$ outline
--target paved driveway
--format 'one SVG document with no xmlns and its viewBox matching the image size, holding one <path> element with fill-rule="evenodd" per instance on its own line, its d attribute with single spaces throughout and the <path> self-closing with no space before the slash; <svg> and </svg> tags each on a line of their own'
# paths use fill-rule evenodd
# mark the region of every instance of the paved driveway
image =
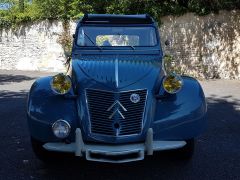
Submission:
<svg viewBox="0 0 240 180">
<path fill-rule="evenodd" d="M 164 154 L 159 159 L 148 159 L 141 162 L 125 164 L 121 165 L 93 163 L 90 162 L 84 163 L 78 160 L 67 161 L 53 166 L 46 166 L 35 157 L 31 149 L 27 127 L 25 111 L 26 109 L 26 94 L 32 83 L 35 79 L 42 76 L 49 75 L 49 73 L 0 71 L 0 172 L 0 179 L 97 179 L 171 179 L 240 179 L 240 81 L 218 80 L 201 82 L 205 91 L 208 101 L 208 116 L 209 124 L 208 129 L 205 134 L 198 138 L 195 154 L 193 158 L 190 162 L 186 163 L 179 161 Z"/>
</svg>

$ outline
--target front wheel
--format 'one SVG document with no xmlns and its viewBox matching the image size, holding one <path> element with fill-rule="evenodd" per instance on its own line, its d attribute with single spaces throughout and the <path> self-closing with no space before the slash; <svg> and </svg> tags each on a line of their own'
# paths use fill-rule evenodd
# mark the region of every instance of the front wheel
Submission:
<svg viewBox="0 0 240 180">
<path fill-rule="evenodd" d="M 186 160 L 190 160 L 192 157 L 194 153 L 195 145 L 195 140 L 193 137 L 192 139 L 186 140 L 186 145 L 183 147 L 179 149 L 174 150 L 174 153 L 176 153 L 176 155 L 179 159 Z"/>
<path fill-rule="evenodd" d="M 68 160 L 72 157 L 71 154 L 66 153 L 56 152 L 49 151 L 43 148 L 44 143 L 37 140 L 31 137 L 31 143 L 33 151 L 37 158 L 45 163 L 50 165 L 53 164 L 57 164 L 59 162 Z"/>
<path fill-rule="evenodd" d="M 43 144 L 45 144 L 31 137 L 31 143 L 33 151 L 37 158 L 44 162 L 48 162 L 46 163 L 52 162 L 51 159 L 52 159 L 52 155 L 53 153 L 48 151 L 43 148 Z"/>
<path fill-rule="evenodd" d="M 193 137 L 192 139 L 186 140 L 186 145 L 182 147 L 183 148 L 169 150 L 159 151 L 154 152 L 153 156 L 149 156 L 146 158 L 151 159 L 157 160 L 162 159 L 160 160 L 167 158 L 169 161 L 169 157 L 172 160 L 177 160 L 184 161 L 188 162 L 192 157 L 194 153 L 195 141 L 195 140 Z"/>
<path fill-rule="evenodd" d="M 74 160 L 75 158 L 76 157 L 72 155 L 74 154 L 69 153 L 55 152 L 51 151 L 47 151 L 47 150 L 43 148 L 44 143 L 37 140 L 31 137 L 31 143 L 33 151 L 37 158 L 42 161 L 46 164 L 53 165 L 58 165 L 60 161 L 62 165 L 62 162 L 70 162 Z M 85 161 L 80 161 L 83 162 Z"/>
</svg>

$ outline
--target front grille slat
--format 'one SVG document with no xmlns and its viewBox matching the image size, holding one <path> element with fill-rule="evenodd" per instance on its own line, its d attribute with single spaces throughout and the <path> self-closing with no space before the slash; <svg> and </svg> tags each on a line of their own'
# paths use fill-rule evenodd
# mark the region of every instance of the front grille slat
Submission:
<svg viewBox="0 0 240 180">
<path fill-rule="evenodd" d="M 132 121 L 133 122 L 126 121 L 122 121 L 121 123 L 122 127 L 126 126 L 130 126 L 141 125 L 141 123 L 140 122 L 136 122 Z"/>
<path fill-rule="evenodd" d="M 147 89 L 141 90 L 130 91 L 124 92 L 113 92 L 105 91 L 90 89 L 86 89 L 86 95 L 88 106 L 89 115 L 91 127 L 91 133 L 102 135 L 111 136 L 118 136 L 133 135 L 140 134 L 142 130 L 143 118 L 145 106 L 147 95 Z M 131 102 L 130 97 L 134 93 L 140 95 L 140 102 L 136 103 Z M 108 112 L 107 110 L 115 103 L 116 103 Z M 118 109 L 120 113 L 114 113 Z M 125 117 L 122 118 L 121 114 Z M 121 105 L 124 107 L 122 109 Z M 127 110 L 125 112 L 124 108 Z M 111 117 L 112 113 L 114 115 Z"/>
<path fill-rule="evenodd" d="M 109 132 L 113 132 L 113 131 L 107 128 L 105 128 L 98 126 L 100 127 L 96 126 L 92 129 L 97 131 L 101 130 L 99 131 L 103 131 L 106 132 L 104 131 Z"/>
</svg>

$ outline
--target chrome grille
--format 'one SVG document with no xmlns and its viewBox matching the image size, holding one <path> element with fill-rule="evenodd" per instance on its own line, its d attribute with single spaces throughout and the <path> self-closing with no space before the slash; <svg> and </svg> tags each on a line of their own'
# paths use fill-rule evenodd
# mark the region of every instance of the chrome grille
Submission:
<svg viewBox="0 0 240 180">
<path fill-rule="evenodd" d="M 145 103 L 147 94 L 147 90 L 141 90 L 122 92 L 113 92 L 105 91 L 90 89 L 86 89 L 86 94 L 87 98 L 89 115 L 90 117 L 91 133 L 106 135 L 111 136 L 122 136 L 127 135 L 140 134 L 142 130 L 143 122 L 143 116 L 145 107 Z M 131 102 L 130 97 L 134 93 L 140 95 L 140 102 L 136 103 Z M 119 112 L 116 111 L 119 110 Z"/>
</svg>

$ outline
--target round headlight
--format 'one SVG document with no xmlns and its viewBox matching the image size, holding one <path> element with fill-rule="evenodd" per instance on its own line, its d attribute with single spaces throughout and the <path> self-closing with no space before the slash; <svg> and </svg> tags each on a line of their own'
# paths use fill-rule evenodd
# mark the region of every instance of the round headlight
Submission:
<svg viewBox="0 0 240 180">
<path fill-rule="evenodd" d="M 177 75 L 173 73 L 171 74 L 166 76 L 163 81 L 163 87 L 165 90 L 167 92 L 171 94 L 178 93 L 176 92 L 180 91 L 183 85 L 183 81 L 181 77 L 182 76 Z"/>
<path fill-rule="evenodd" d="M 63 120 L 57 120 L 57 121 L 53 123 L 52 128 L 52 130 L 54 134 L 57 138 L 65 138 L 69 135 L 71 128 L 70 124 L 67 121 Z"/>
<path fill-rule="evenodd" d="M 52 89 L 55 93 L 63 95 L 64 94 L 68 93 L 70 90 L 72 85 L 71 83 L 71 79 L 67 76 L 62 73 L 58 74 L 52 77 L 51 83 L 51 87 Z"/>
</svg>

